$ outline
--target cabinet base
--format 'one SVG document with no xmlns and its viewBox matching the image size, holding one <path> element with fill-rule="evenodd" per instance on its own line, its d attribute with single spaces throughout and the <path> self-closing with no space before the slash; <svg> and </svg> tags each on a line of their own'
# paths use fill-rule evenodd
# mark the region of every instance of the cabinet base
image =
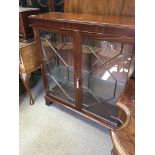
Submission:
<svg viewBox="0 0 155 155">
<path fill-rule="evenodd" d="M 52 102 L 47 102 L 46 100 L 45 104 L 48 106 L 49 106 L 54 103 Z"/>
<path fill-rule="evenodd" d="M 111 120 L 106 119 L 106 115 L 103 115 L 102 117 L 87 110 L 86 111 L 83 107 L 81 110 L 76 109 L 76 107 L 64 101 L 63 101 L 51 96 L 48 95 L 50 94 L 46 94 L 45 97 L 46 105 L 48 105 L 48 106 L 52 104 L 53 103 L 57 103 L 71 110 L 72 110 L 77 113 L 84 116 L 85 117 L 93 121 L 94 121 L 99 124 L 108 128 L 109 129 L 115 130 L 120 128 L 122 125 L 123 124 L 125 123 L 127 118 L 126 119 L 127 115 L 126 113 L 122 108 L 118 107 L 114 107 L 117 109 L 114 109 L 118 112 L 119 116 L 118 114 L 118 120 L 122 120 L 122 123 L 120 124 L 115 124 L 118 122 L 113 121 L 112 117 Z"/>
<path fill-rule="evenodd" d="M 50 101 L 49 101 L 47 97 L 45 95 L 44 99 L 45 97 L 45 103 L 48 107 L 49 106 L 54 103 Z"/>
</svg>

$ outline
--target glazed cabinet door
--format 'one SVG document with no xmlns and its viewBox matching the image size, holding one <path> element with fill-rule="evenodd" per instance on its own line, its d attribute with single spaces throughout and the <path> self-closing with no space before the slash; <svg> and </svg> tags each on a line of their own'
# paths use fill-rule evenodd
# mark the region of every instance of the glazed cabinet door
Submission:
<svg viewBox="0 0 155 155">
<path fill-rule="evenodd" d="M 82 77 L 83 81 L 82 86 L 82 109 L 87 113 L 92 116 L 96 117 L 102 121 L 102 120 L 107 123 L 111 126 L 115 128 L 120 126 L 123 124 L 123 120 L 121 120 L 120 115 L 122 111 L 116 104 L 117 101 L 120 94 L 124 88 L 128 77 L 128 73 L 132 55 L 134 45 L 115 41 L 111 41 L 102 39 L 98 40 L 96 38 L 92 38 L 86 37 L 82 37 Z"/>
<path fill-rule="evenodd" d="M 40 31 L 41 48 L 42 48 L 43 57 L 45 68 L 45 74 L 48 85 L 48 89 L 47 91 L 48 95 L 52 96 L 53 98 L 58 99 L 67 103 L 74 107 L 75 107 L 75 98 L 74 77 L 74 72 L 75 72 L 74 68 L 74 64 L 73 43 L 73 36 L 69 34 L 61 32 L 54 32 L 56 31 L 50 32 L 44 31 Z"/>
</svg>

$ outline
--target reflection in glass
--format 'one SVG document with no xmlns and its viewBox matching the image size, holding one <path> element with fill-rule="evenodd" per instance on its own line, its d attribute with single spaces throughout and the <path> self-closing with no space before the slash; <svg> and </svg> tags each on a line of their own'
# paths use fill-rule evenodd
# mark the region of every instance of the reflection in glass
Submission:
<svg viewBox="0 0 155 155">
<path fill-rule="evenodd" d="M 107 121 L 113 125 L 117 126 L 121 124 L 121 120 L 119 120 L 119 107 L 115 105 L 119 96 L 125 85 L 128 75 L 129 67 L 132 55 L 133 45 L 126 44 L 115 42 L 96 40 L 87 38 L 83 38 L 82 59 L 82 74 L 83 78 L 82 93 L 82 101 L 83 109 Z"/>
<path fill-rule="evenodd" d="M 73 75 L 74 77 L 73 53 L 72 48 L 73 50 L 72 41 L 72 37 L 70 36 L 57 33 L 40 32 L 42 47 L 44 57 L 44 61 L 46 65 L 46 74 L 48 81 L 49 90 L 53 96 L 64 100 L 71 104 L 75 104 L 75 97 L 74 80 Z"/>
</svg>

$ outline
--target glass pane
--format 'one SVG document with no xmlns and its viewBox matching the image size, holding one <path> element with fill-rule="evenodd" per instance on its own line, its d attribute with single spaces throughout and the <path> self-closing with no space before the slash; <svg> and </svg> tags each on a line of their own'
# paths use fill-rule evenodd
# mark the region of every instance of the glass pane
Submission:
<svg viewBox="0 0 155 155">
<path fill-rule="evenodd" d="M 121 120 L 118 119 L 120 109 L 116 105 L 119 96 L 125 85 L 128 75 L 129 67 L 132 55 L 133 45 L 131 45 L 115 42 L 104 41 L 91 39 L 87 38 L 83 38 L 82 41 L 83 42 L 82 49 L 82 74 L 83 78 L 82 93 L 82 107 L 89 112 L 107 121 L 113 125 L 118 126 L 121 124 Z"/>
<path fill-rule="evenodd" d="M 63 100 L 66 101 L 71 104 L 75 104 L 75 97 L 74 82 L 74 78 L 73 51 L 72 36 L 62 34 L 53 32 L 45 32 L 41 31 L 40 34 L 44 59 L 46 66 L 46 74 L 48 81 L 49 92 L 54 96 Z"/>
</svg>

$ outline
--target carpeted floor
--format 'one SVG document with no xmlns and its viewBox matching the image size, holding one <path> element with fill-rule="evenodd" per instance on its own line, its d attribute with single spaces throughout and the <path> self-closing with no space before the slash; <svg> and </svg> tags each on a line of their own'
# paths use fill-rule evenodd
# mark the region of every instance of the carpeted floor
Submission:
<svg viewBox="0 0 155 155">
<path fill-rule="evenodd" d="M 109 130 L 87 119 L 82 116 L 62 107 L 55 103 L 50 106 L 45 105 L 44 97 L 44 92 L 42 80 L 40 80 L 37 84 L 32 90 L 33 96 L 35 99 L 35 104 L 31 106 L 29 103 L 27 92 L 20 97 L 19 116 L 20 116 L 19 121 L 19 131 L 20 129 L 19 140 L 20 145 L 19 148 L 19 154 L 22 155 L 111 155 L 112 143 Z"/>
</svg>

